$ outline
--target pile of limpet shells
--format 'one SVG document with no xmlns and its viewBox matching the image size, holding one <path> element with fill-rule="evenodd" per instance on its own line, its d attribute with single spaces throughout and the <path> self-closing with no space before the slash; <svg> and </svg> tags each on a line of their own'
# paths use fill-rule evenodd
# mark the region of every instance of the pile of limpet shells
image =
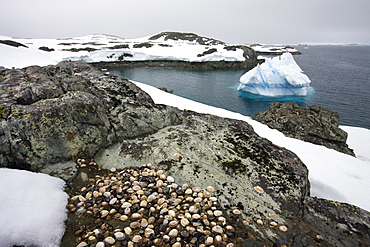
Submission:
<svg viewBox="0 0 370 247">
<path fill-rule="evenodd" d="M 77 247 L 89 246 L 93 247 L 116 246 L 170 246 L 174 247 L 197 246 L 223 246 L 232 247 L 236 228 L 228 223 L 217 202 L 217 198 L 211 195 L 215 188 L 209 186 L 206 190 L 198 187 L 191 187 L 185 184 L 181 186 L 176 184 L 173 177 L 165 175 L 163 170 L 156 169 L 149 163 L 140 167 L 119 171 L 113 168 L 107 176 L 97 176 L 91 184 L 84 187 L 74 196 L 70 200 L 68 209 L 76 214 L 78 218 L 94 218 L 94 223 L 89 227 L 85 226 L 75 232 Z M 238 215 L 241 212 L 233 212 Z"/>
</svg>

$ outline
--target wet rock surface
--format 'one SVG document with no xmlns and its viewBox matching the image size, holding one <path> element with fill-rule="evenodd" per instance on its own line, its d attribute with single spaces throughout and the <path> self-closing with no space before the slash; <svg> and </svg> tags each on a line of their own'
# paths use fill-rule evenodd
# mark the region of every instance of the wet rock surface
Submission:
<svg viewBox="0 0 370 247">
<path fill-rule="evenodd" d="M 349 148 L 346 143 L 347 139 L 347 133 L 339 128 L 339 114 L 335 112 L 316 105 L 312 105 L 308 109 L 299 106 L 294 102 L 273 102 L 266 111 L 261 111 L 252 118 L 267 125 L 271 128 L 279 130 L 287 136 L 327 147 L 350 155 L 355 156 L 353 150 Z"/>
</svg>

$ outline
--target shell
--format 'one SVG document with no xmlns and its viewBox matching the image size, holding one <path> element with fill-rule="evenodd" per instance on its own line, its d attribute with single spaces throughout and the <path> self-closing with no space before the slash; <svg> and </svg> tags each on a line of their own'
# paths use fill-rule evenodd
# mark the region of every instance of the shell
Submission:
<svg viewBox="0 0 370 247">
<path fill-rule="evenodd" d="M 261 194 L 264 193 L 263 187 L 262 189 L 260 186 L 256 186 L 255 185 L 254 190 Z"/>
<path fill-rule="evenodd" d="M 120 232 L 115 232 L 114 235 L 117 240 L 124 240 L 125 238 L 125 237 L 124 233 Z"/>
<path fill-rule="evenodd" d="M 285 232 L 289 229 L 285 226 L 279 226 L 279 230 L 283 232 Z"/>
<path fill-rule="evenodd" d="M 156 170 L 150 163 L 138 169 L 132 168 L 119 171 L 115 169 L 102 176 L 98 175 L 89 179 L 92 184 L 86 186 L 79 190 L 80 195 L 74 195 L 67 206 L 68 210 L 77 214 L 84 214 L 84 217 L 95 217 L 95 225 L 77 231 L 76 238 L 79 247 L 90 246 L 100 247 L 125 245 L 126 246 L 144 245 L 148 244 L 156 246 L 213 246 L 233 246 L 229 244 L 236 239 L 236 229 L 228 223 L 221 210 L 216 197 L 211 194 L 216 191 L 211 185 L 204 189 L 196 186 L 192 187 L 186 184 L 180 185 L 176 184 L 174 177 L 166 175 L 163 170 Z M 234 209 L 230 211 L 235 215 L 241 214 L 240 209 Z M 123 221 L 114 225 L 113 220 Z M 114 229 L 120 225 L 125 229 Z M 235 216 L 230 219 L 237 219 Z"/>
</svg>

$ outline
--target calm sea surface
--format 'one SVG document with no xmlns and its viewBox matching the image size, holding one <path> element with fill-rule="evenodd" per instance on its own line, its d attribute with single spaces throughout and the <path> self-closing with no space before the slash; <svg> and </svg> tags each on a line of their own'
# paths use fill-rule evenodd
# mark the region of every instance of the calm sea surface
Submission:
<svg viewBox="0 0 370 247">
<path fill-rule="evenodd" d="M 190 70 L 167 68 L 144 68 L 110 69 L 109 72 L 124 78 L 142 82 L 157 87 L 163 87 L 174 90 L 174 94 L 203 103 L 251 116 L 262 110 L 266 110 L 271 102 L 278 101 L 294 101 L 305 107 L 316 104 L 338 112 L 340 116 L 340 124 L 361 127 L 370 129 L 370 46 L 308 46 L 309 49 L 300 46 L 296 47 L 304 54 L 294 56 L 297 63 L 311 79 L 311 87 L 307 96 L 303 97 L 265 97 L 242 92 L 236 90 L 240 76 L 244 74 L 247 70 Z"/>
</svg>

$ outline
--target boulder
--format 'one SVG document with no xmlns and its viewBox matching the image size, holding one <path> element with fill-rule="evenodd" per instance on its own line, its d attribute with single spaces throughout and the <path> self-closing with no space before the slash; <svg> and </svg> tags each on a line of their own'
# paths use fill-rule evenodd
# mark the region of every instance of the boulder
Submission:
<svg viewBox="0 0 370 247">
<path fill-rule="evenodd" d="M 62 62 L 57 65 L 45 67 L 33 66 L 22 69 L 1 70 L 0 81 L 0 114 L 2 123 L 0 127 L 0 166 L 22 168 L 37 170 L 45 165 L 76 159 L 81 156 L 90 157 L 102 148 L 107 147 L 120 140 L 155 131 L 166 126 L 181 122 L 181 115 L 177 109 L 161 105 L 155 105 L 149 96 L 129 81 L 109 75 L 102 74 L 86 63 L 82 62 Z"/>
<path fill-rule="evenodd" d="M 262 111 L 256 114 L 253 119 L 267 125 L 271 128 L 279 130 L 287 136 L 327 147 L 349 155 L 355 156 L 353 150 L 349 148 L 346 143 L 348 134 L 339 127 L 339 114 L 335 112 L 316 105 L 312 105 L 308 109 L 298 106 L 298 104 L 294 102 L 273 102 L 266 111 Z"/>
</svg>

